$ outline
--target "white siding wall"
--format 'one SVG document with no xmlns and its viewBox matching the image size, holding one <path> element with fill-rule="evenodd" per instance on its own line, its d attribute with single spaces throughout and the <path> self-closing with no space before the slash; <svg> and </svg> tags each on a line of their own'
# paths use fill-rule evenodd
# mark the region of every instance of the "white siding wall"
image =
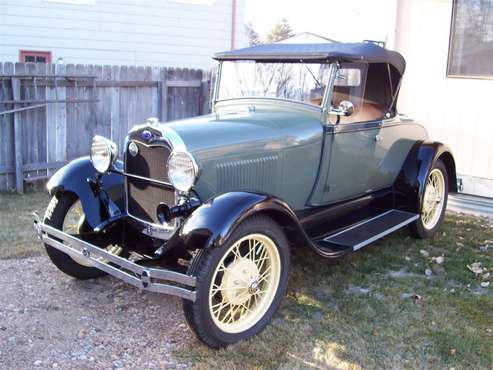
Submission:
<svg viewBox="0 0 493 370">
<path fill-rule="evenodd" d="M 446 73 L 452 5 L 452 0 L 399 0 L 397 16 L 396 49 L 403 54 L 407 62 L 407 68 L 399 100 L 399 111 L 410 115 L 425 125 L 432 139 L 442 141 L 450 146 L 455 156 L 459 177 L 464 181 L 464 193 L 493 197 L 493 123 L 492 114 L 493 80 L 447 78 Z"/>
<path fill-rule="evenodd" d="M 79 5 L 53 1 L 37 0 L 0 0 L 0 61 L 18 61 L 20 49 L 50 51 L 54 61 L 61 56 L 66 63 L 99 64 L 147 65 L 171 66 L 197 68 L 209 68 L 212 64 L 211 57 L 215 52 L 230 49 L 231 43 L 232 0 L 208 0 L 204 5 L 194 4 L 201 1 L 180 1 L 158 0 L 93 0 L 94 5 Z M 244 26 L 245 8 L 245 0 L 237 0 L 237 8 L 236 47 L 246 46 L 246 35 Z M 90 3 L 91 1 L 71 0 Z"/>
</svg>

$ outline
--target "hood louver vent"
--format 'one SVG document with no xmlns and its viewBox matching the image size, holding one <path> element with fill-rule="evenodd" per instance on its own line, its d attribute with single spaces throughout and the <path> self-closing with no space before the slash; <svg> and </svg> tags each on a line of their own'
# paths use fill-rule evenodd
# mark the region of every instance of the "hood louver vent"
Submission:
<svg viewBox="0 0 493 370">
<path fill-rule="evenodd" d="M 264 192 L 269 193 L 276 193 L 279 173 L 279 159 L 278 155 L 270 155 L 252 159 L 233 161 L 221 163 L 217 165 L 218 187 L 220 192 L 239 190 L 247 190 Z"/>
</svg>

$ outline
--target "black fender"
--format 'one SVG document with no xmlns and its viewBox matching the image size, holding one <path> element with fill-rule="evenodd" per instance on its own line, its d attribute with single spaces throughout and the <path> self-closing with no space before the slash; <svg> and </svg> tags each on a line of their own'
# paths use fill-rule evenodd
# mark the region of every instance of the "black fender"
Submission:
<svg viewBox="0 0 493 370">
<path fill-rule="evenodd" d="M 309 243 L 306 235 L 302 228 L 296 215 L 286 203 L 271 195 L 239 191 L 241 192 L 230 192 L 219 195 L 209 200 L 196 209 L 185 221 L 179 231 L 179 237 L 187 249 L 217 248 L 222 246 L 237 226 L 250 216 L 262 214 L 271 217 L 284 229 L 290 242 Z"/>
<path fill-rule="evenodd" d="M 90 226 L 94 228 L 102 224 L 110 218 L 123 213 L 124 209 L 124 179 L 123 175 L 113 172 L 107 172 L 102 175 L 100 179 L 100 186 L 96 186 L 96 181 L 98 173 L 93 166 L 89 157 L 82 157 L 72 161 L 57 171 L 48 182 L 47 187 L 48 192 L 52 196 L 60 192 L 73 192 L 81 201 L 86 219 Z"/>
<path fill-rule="evenodd" d="M 453 193 L 457 191 L 457 185 L 455 161 L 451 151 L 447 146 L 439 142 L 433 141 L 418 141 L 412 147 L 403 165 L 394 185 L 396 207 L 400 209 L 404 209 L 412 212 L 419 213 L 421 209 L 421 204 L 423 197 L 426 183 L 430 170 L 436 161 L 442 160 L 447 168 L 449 192 Z"/>
</svg>

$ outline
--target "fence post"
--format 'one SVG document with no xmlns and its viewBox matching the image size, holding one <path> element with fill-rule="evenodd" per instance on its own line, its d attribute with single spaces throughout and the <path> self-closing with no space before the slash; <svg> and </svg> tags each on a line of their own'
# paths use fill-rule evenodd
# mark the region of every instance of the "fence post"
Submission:
<svg viewBox="0 0 493 370">
<path fill-rule="evenodd" d="M 210 113 L 210 93 L 211 83 L 210 79 L 206 80 L 201 81 L 200 93 L 199 114 L 201 115 Z"/>
<path fill-rule="evenodd" d="M 19 193 L 23 193 L 23 164 L 21 142 L 22 139 L 21 132 L 20 112 L 14 112 L 14 139 L 15 173 L 16 191 Z M 20 92 L 20 80 L 16 78 L 11 79 L 13 99 L 17 101 L 21 99 Z"/>
<path fill-rule="evenodd" d="M 160 80 L 162 81 L 158 81 L 158 95 L 157 93 L 158 101 L 158 117 L 161 123 L 162 122 L 166 122 L 167 120 L 167 98 L 168 90 L 167 81 L 165 80 Z"/>
</svg>

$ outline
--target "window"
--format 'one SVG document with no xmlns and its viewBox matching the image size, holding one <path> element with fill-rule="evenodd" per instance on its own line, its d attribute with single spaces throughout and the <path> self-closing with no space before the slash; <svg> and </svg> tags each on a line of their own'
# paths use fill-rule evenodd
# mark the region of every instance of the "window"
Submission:
<svg viewBox="0 0 493 370">
<path fill-rule="evenodd" d="M 327 64 L 283 63 L 263 63 L 251 61 L 225 61 L 222 66 L 218 96 L 219 100 L 248 97 L 263 98 L 273 98 L 299 101 L 315 105 L 320 105 L 323 98 L 328 78 Z"/>
<path fill-rule="evenodd" d="M 367 64 L 346 63 L 342 63 L 341 67 L 338 71 L 334 84 L 331 105 L 336 108 L 344 101 L 348 101 L 352 103 L 354 107 L 354 111 L 352 115 L 346 117 L 342 116 L 335 117 L 330 114 L 328 118 L 332 124 L 341 123 L 343 124 L 367 121 L 371 120 L 366 113 L 368 109 L 365 103 L 365 88 L 367 76 Z"/>
<path fill-rule="evenodd" d="M 493 78 L 493 47 L 493 0 L 453 0 L 453 6 L 449 50 L 447 76 L 454 77 L 485 78 Z"/>
<path fill-rule="evenodd" d="M 356 64 L 343 63 L 334 85 L 332 100 L 332 106 L 337 107 L 344 101 L 350 101 L 354 106 L 354 113 L 346 117 L 339 117 L 334 121 L 333 116 L 329 116 L 330 123 L 355 123 L 381 120 L 395 115 L 395 93 L 399 86 L 400 76 L 396 69 L 391 65 L 384 63 Z"/>
<path fill-rule="evenodd" d="M 30 51 L 22 50 L 21 49 L 19 58 L 20 62 L 25 63 L 51 63 L 51 52 L 43 51 Z"/>
</svg>

